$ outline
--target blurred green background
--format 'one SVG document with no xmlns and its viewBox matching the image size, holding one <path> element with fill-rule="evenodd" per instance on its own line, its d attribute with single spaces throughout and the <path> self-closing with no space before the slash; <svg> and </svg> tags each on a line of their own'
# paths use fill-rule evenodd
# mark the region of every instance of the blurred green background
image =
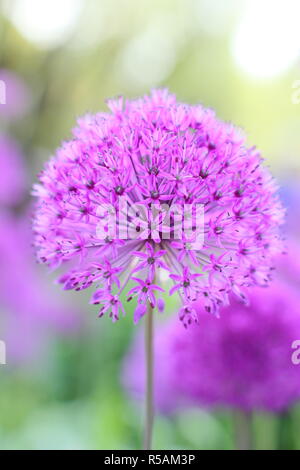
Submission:
<svg viewBox="0 0 300 470">
<path fill-rule="evenodd" d="M 300 138 L 300 94 L 296 93 L 300 86 L 300 54 L 299 1 L 215 0 L 9 0 L 0 2 L 0 68 L 12 71 L 20 77 L 27 87 L 28 101 L 26 109 L 20 118 L 8 120 L 0 115 L 1 133 L 8 133 L 18 141 L 26 157 L 32 183 L 36 174 L 63 139 L 68 139 L 76 118 L 87 111 L 105 110 L 105 98 L 121 94 L 131 98 L 147 92 L 154 87 L 167 86 L 181 101 L 198 102 L 214 108 L 220 118 L 233 122 L 246 130 L 251 144 L 257 145 L 275 174 L 282 178 L 299 172 Z M 98 321 L 96 308 L 88 305 L 88 294 L 67 294 L 80 326 L 69 334 L 46 334 L 42 346 L 30 360 L 20 360 L 0 367 L 0 448 L 5 449 L 115 449 L 140 448 L 142 423 L 140 407 L 130 400 L 122 388 L 120 379 L 122 363 L 136 329 L 132 321 L 132 312 L 115 325 L 107 318 Z M 234 434 L 229 413 L 210 414 L 199 411 L 184 412 L 171 419 L 158 417 L 155 424 L 154 449 L 234 448 Z M 286 416 L 255 416 L 255 448 L 300 448 L 300 438 L 297 427 L 300 422 L 300 407 Z M 55 276 L 50 277 L 43 267 L 37 274 L 50 283 Z M 174 300 L 168 299 L 168 314 L 174 313 L 177 307 Z M 30 201 L 30 183 L 28 193 L 21 206 L 25 207 Z M 22 336 L 21 328 L 16 334 Z"/>
</svg>

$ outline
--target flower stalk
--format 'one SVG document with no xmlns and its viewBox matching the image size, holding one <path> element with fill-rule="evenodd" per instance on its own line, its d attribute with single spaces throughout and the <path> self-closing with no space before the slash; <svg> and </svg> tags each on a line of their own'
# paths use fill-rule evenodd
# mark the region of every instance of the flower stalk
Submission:
<svg viewBox="0 0 300 470">
<path fill-rule="evenodd" d="M 252 413 L 239 410 L 233 411 L 233 415 L 235 438 L 235 446 L 236 450 L 252 450 L 253 448 L 252 420 Z"/>
<path fill-rule="evenodd" d="M 152 438 L 153 428 L 154 414 L 153 397 L 154 381 L 153 374 L 154 370 L 153 349 L 153 309 L 149 303 L 148 311 L 145 320 L 145 349 L 146 371 L 146 386 L 145 409 L 145 418 L 144 441 L 144 450 L 151 450 L 152 446 Z"/>
</svg>

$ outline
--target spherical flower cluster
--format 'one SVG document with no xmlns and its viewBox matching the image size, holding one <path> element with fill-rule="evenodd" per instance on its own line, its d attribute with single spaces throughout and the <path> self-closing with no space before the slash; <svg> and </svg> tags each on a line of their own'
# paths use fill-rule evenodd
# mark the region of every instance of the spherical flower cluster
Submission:
<svg viewBox="0 0 300 470">
<path fill-rule="evenodd" d="M 300 399 L 300 373 L 298 364 L 300 354 L 295 341 L 300 339 L 300 296 L 297 290 L 292 288 L 286 283 L 275 280 L 268 289 L 258 287 L 254 288 L 250 296 L 251 304 L 247 307 L 234 298 L 230 307 L 225 307 L 220 318 L 216 318 L 204 311 L 200 303 L 196 307 L 200 323 L 191 326 L 188 332 L 180 327 L 177 322 L 171 321 L 157 331 L 155 342 L 155 393 L 156 405 L 163 413 L 171 413 L 187 406 L 199 406 L 212 408 L 227 407 L 240 409 L 246 411 L 264 410 L 270 412 L 284 411 Z M 139 335 L 125 364 L 124 382 L 128 390 L 136 397 L 141 397 L 144 389 L 144 372 L 142 339 Z"/>
<path fill-rule="evenodd" d="M 276 194 L 276 187 L 257 150 L 246 147 L 244 136 L 232 125 L 219 121 L 212 110 L 177 102 L 175 96 L 164 90 L 156 90 L 150 95 L 134 101 L 125 101 L 121 98 L 107 102 L 111 112 L 82 117 L 73 132 L 74 138 L 62 146 L 47 164 L 34 191 L 39 200 L 34 222 L 35 240 L 39 260 L 54 268 L 65 264 L 65 273 L 60 280 L 66 289 L 79 290 L 94 286 L 96 290 L 90 302 L 100 305 L 99 316 L 107 313 L 116 321 L 120 312 L 126 312 L 119 295 L 127 292 L 128 302 L 136 297 L 137 303 L 134 318 L 137 322 L 147 311 L 147 306 L 163 310 L 162 289 L 158 281 L 160 271 L 164 270 L 175 284 L 170 293 L 178 292 L 182 300 L 181 318 L 186 325 L 197 319 L 196 312 L 188 306 L 197 298 L 202 297 L 206 310 L 216 314 L 220 305 L 226 305 L 231 291 L 244 299 L 243 288 L 252 285 L 265 285 L 269 282 L 273 254 L 282 248 L 277 231 L 282 219 L 282 209 Z M 196 222 L 198 207 L 202 210 L 201 228 Z M 190 217 L 183 221 L 187 206 L 191 208 Z M 189 232 L 176 230 L 186 222 Z M 129 282 L 135 284 L 132 289 L 127 288 Z M 168 218 L 169 223 L 165 223 L 167 206 Z M 205 241 L 198 243 L 202 235 Z"/>
</svg>

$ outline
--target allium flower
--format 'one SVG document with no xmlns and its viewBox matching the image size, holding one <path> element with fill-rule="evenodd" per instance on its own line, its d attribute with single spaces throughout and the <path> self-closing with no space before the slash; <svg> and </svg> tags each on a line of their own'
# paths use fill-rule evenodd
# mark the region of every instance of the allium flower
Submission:
<svg viewBox="0 0 300 470">
<path fill-rule="evenodd" d="M 23 154 L 17 143 L 12 139 L 4 135 L 0 135 L 0 205 L 11 206 L 19 203 L 25 191 L 26 185 L 26 173 Z"/>
<path fill-rule="evenodd" d="M 75 314 L 79 313 L 65 299 L 60 296 L 54 287 L 49 286 L 49 282 L 43 282 L 38 269 L 33 259 L 32 248 L 32 235 L 28 219 L 28 215 L 17 218 L 1 210 L 0 215 L 0 306 L 1 338 L 5 339 L 7 347 L 7 356 L 14 362 L 23 362 L 34 357 L 43 347 L 52 332 L 68 334 L 78 329 L 80 316 Z"/>
<path fill-rule="evenodd" d="M 300 339 L 300 296 L 297 290 L 290 288 L 288 284 L 275 280 L 269 288 L 254 288 L 250 294 L 251 303 L 249 308 L 233 298 L 230 307 L 225 307 L 219 319 L 205 312 L 201 304 L 196 304 L 195 309 L 200 323 L 191 326 L 188 332 L 182 328 L 178 322 L 171 321 L 157 330 L 155 341 L 155 393 L 156 405 L 162 412 L 171 413 L 185 406 L 224 407 L 236 408 L 246 411 L 264 410 L 270 412 L 282 411 L 291 406 L 300 399 L 300 367 L 292 363 L 292 355 L 295 351 L 292 347 L 293 342 Z M 126 386 L 135 397 L 140 397 L 144 389 L 144 374 L 142 338 L 139 334 L 125 365 L 124 382 Z"/>
<path fill-rule="evenodd" d="M 93 285 L 96 290 L 92 301 L 101 304 L 100 315 L 107 311 L 115 321 L 123 310 L 120 295 L 132 280 L 136 286 L 128 293 L 129 301 L 135 293 L 138 300 L 135 319 L 145 315 L 147 304 L 163 309 L 161 290 L 157 288 L 159 272 L 165 269 L 175 283 L 175 290 L 182 298 L 181 318 L 186 325 L 194 316 L 184 314 L 190 302 L 201 296 L 207 310 L 216 314 L 220 305 L 227 303 L 230 291 L 243 298 L 243 287 L 254 285 L 266 285 L 269 280 L 273 254 L 281 249 L 277 229 L 282 219 L 282 210 L 276 194 L 276 187 L 257 150 L 245 147 L 245 139 L 233 125 L 219 121 L 212 110 L 177 102 L 175 96 L 164 90 L 156 90 L 150 95 L 134 101 L 108 100 L 110 112 L 82 117 L 73 132 L 74 138 L 63 145 L 46 165 L 33 192 L 39 199 L 34 222 L 35 240 L 39 260 L 52 267 L 65 266 L 65 273 L 61 279 L 66 288 L 84 289 Z M 192 207 L 189 218 L 185 221 L 191 235 L 179 232 L 187 206 Z M 204 209 L 204 220 L 201 227 L 194 225 L 199 204 Z M 201 233 L 204 234 L 204 243 L 198 243 Z M 107 275 L 107 260 L 111 266 Z M 129 210 L 124 210 L 123 200 Z"/>
</svg>

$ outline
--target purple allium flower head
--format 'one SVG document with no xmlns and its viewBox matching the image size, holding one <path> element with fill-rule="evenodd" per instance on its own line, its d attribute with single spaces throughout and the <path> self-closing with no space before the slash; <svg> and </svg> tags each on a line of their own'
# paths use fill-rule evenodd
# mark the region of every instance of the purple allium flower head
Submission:
<svg viewBox="0 0 300 470">
<path fill-rule="evenodd" d="M 25 192 L 27 180 L 23 154 L 17 143 L 9 137 L 0 134 L 0 204 L 6 206 L 11 206 L 19 203 Z"/>
<path fill-rule="evenodd" d="M 183 305 L 180 316 L 186 325 L 194 318 L 187 306 L 197 297 L 203 297 L 206 310 L 216 314 L 220 305 L 228 304 L 228 295 L 231 291 L 243 298 L 243 287 L 268 284 L 273 254 L 280 250 L 278 227 L 282 219 L 282 209 L 276 194 L 276 187 L 268 170 L 263 167 L 261 157 L 255 148 L 247 148 L 241 132 L 232 125 L 218 120 L 212 110 L 177 102 L 176 97 L 165 90 L 155 90 L 150 95 L 134 101 L 125 101 L 121 98 L 107 101 L 111 112 L 82 117 L 73 132 L 74 138 L 63 145 L 46 165 L 33 192 L 39 198 L 34 222 L 35 240 L 39 260 L 52 267 L 65 266 L 65 274 L 60 278 L 66 289 L 82 290 L 93 285 L 96 290 L 91 302 L 101 305 L 99 315 L 108 312 L 114 321 L 124 309 L 119 295 L 128 292 L 128 300 L 137 299 L 136 320 L 146 313 L 146 304 L 162 309 L 161 289 L 157 288 L 159 272 L 164 269 L 175 283 L 174 290 L 181 296 Z M 186 220 L 190 236 L 177 230 L 187 206 L 191 208 L 191 217 Z M 194 225 L 199 205 L 204 212 L 201 227 Z M 166 206 L 169 211 L 169 224 L 164 223 Z M 127 285 L 132 280 L 136 286 L 129 293 Z M 204 237 L 204 243 L 198 243 L 201 232 Z M 112 223 L 111 215 L 119 222 Z M 123 203 L 126 199 L 126 213 Z"/>
<path fill-rule="evenodd" d="M 155 393 L 156 405 L 163 413 L 171 413 L 185 406 L 201 406 L 213 408 L 224 407 L 237 408 L 247 411 L 263 410 L 273 412 L 284 410 L 300 399 L 300 371 L 298 366 L 292 362 L 292 345 L 295 340 L 300 340 L 300 294 L 286 283 L 275 280 L 269 288 L 254 287 L 250 295 L 251 305 L 247 307 L 236 299 L 232 299 L 230 307 L 225 307 L 219 319 L 204 311 L 201 304 L 194 305 L 200 323 L 191 325 L 188 332 L 173 320 L 168 322 L 157 331 L 155 341 Z M 124 385 L 137 398 L 141 398 L 144 390 L 144 349 L 142 343 L 142 336 L 138 335 L 131 352 L 126 360 L 124 372 Z"/>
<path fill-rule="evenodd" d="M 80 317 L 76 309 L 61 296 L 59 296 L 55 288 L 52 289 L 48 282 L 42 282 L 38 267 L 34 262 L 32 250 L 32 234 L 28 214 L 18 218 L 1 210 L 0 215 L 0 306 L 1 338 L 6 341 L 8 355 L 12 362 L 23 362 L 33 358 L 36 353 L 40 352 L 52 332 L 67 334 L 78 330 Z"/>
</svg>

